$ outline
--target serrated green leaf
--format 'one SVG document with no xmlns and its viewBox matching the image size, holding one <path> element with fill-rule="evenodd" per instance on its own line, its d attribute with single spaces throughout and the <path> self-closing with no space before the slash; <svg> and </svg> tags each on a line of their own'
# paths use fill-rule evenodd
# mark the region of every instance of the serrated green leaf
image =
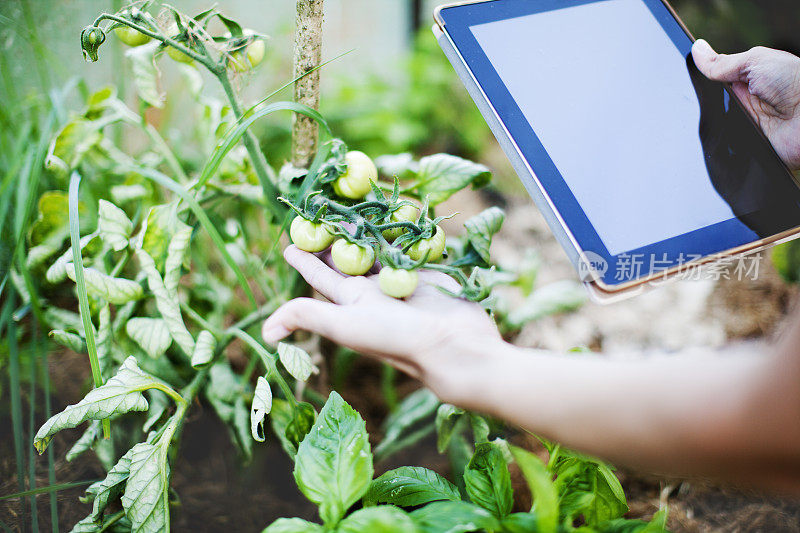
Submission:
<svg viewBox="0 0 800 533">
<path fill-rule="evenodd" d="M 280 361 L 292 377 L 300 381 L 306 381 L 313 371 L 317 370 L 312 362 L 309 354 L 300 348 L 291 344 L 280 342 L 277 348 Z"/>
<path fill-rule="evenodd" d="M 388 505 L 367 508 L 356 511 L 343 520 L 336 529 L 337 533 L 417 533 L 416 525 L 409 515 L 399 508 Z"/>
<path fill-rule="evenodd" d="M 465 411 L 450 404 L 441 404 L 438 409 L 436 414 L 437 448 L 440 453 L 445 453 L 453 434 L 456 425 L 464 415 Z"/>
<path fill-rule="evenodd" d="M 213 358 L 217 344 L 216 340 L 212 333 L 206 330 L 202 330 L 198 335 L 194 350 L 191 357 L 191 365 L 195 368 L 199 368 L 208 364 Z"/>
<path fill-rule="evenodd" d="M 49 443 L 55 433 L 63 429 L 75 427 L 86 420 L 100 420 L 131 411 L 146 411 L 148 407 L 147 401 L 140 392 L 160 384 L 157 380 L 140 370 L 134 357 L 128 357 L 122 365 L 117 373 L 102 386 L 92 390 L 77 404 L 67 406 L 62 412 L 55 415 L 45 422 L 38 431 L 34 439 L 34 445 L 41 454 Z"/>
<path fill-rule="evenodd" d="M 572 311 L 582 306 L 587 300 L 586 292 L 582 285 L 576 282 L 568 280 L 562 280 L 541 287 L 532 293 L 521 306 L 509 313 L 507 321 L 510 326 L 517 328 L 527 323 L 550 315 Z"/>
<path fill-rule="evenodd" d="M 126 56 L 131 59 L 134 85 L 139 97 L 148 104 L 157 108 L 161 108 L 164 103 L 164 96 L 158 89 L 158 72 L 154 60 L 154 52 L 158 44 L 154 42 L 144 46 L 140 46 L 131 48 L 126 51 Z"/>
<path fill-rule="evenodd" d="M 169 531 L 168 484 L 170 472 L 166 457 L 168 442 L 154 445 L 144 442 L 136 444 L 130 451 L 130 471 L 121 500 L 126 515 L 131 522 L 133 532 L 137 533 Z"/>
<path fill-rule="evenodd" d="M 77 353 L 86 353 L 86 345 L 84 339 L 77 334 L 58 329 L 49 332 L 49 337 L 59 344 Z"/>
<path fill-rule="evenodd" d="M 164 320 L 172 337 L 187 357 L 191 357 L 194 351 L 195 345 L 194 339 L 186 327 L 182 317 L 178 301 L 170 296 L 159 273 L 152 257 L 145 250 L 139 249 L 137 254 L 141 267 L 146 274 L 150 290 L 155 297 L 157 309 Z"/>
<path fill-rule="evenodd" d="M 363 498 L 364 505 L 374 505 L 378 503 L 386 503 L 403 507 L 412 507 L 435 501 L 443 500 L 460 501 L 461 496 L 456 486 L 434 471 L 421 467 L 404 466 L 386 472 L 371 482 L 370 486 Z"/>
<path fill-rule="evenodd" d="M 323 533 L 327 530 L 320 525 L 298 518 L 279 518 L 269 526 L 262 531 L 262 533 Z"/>
<path fill-rule="evenodd" d="M 65 458 L 67 462 L 71 462 L 75 458 L 92 448 L 94 444 L 101 435 L 101 426 L 100 421 L 92 421 L 89 426 L 66 454 Z"/>
<path fill-rule="evenodd" d="M 250 415 L 251 432 L 253 439 L 262 443 L 265 439 L 263 426 L 266 416 L 270 411 L 272 407 L 272 394 L 268 381 L 260 375 L 257 380 L 256 386 L 251 408 Z"/>
<path fill-rule="evenodd" d="M 466 237 L 470 245 L 487 265 L 491 263 L 490 248 L 492 237 L 501 229 L 505 216 L 504 211 L 498 207 L 491 207 L 467 220 L 464 224 L 467 232 Z"/>
<path fill-rule="evenodd" d="M 491 178 L 491 172 L 487 167 L 449 154 L 437 154 L 425 157 L 419 161 L 418 182 L 417 190 L 422 197 L 429 195 L 431 205 L 436 205 L 446 200 L 453 194 L 472 184 L 475 189 L 487 184 Z"/>
<path fill-rule="evenodd" d="M 492 531 L 498 530 L 499 524 L 496 518 L 486 510 L 476 505 L 461 501 L 437 501 L 429 504 L 412 512 L 411 516 L 421 533 L 462 533 L 487 530 Z"/>
<path fill-rule="evenodd" d="M 93 502 L 93 507 L 90 517 L 97 525 L 102 524 L 103 514 L 109 503 L 121 496 L 123 492 L 125 484 L 129 477 L 133 450 L 133 448 L 121 457 L 111 470 L 107 473 L 106 478 L 91 485 L 86 491 L 86 497 L 82 500 L 86 503 Z"/>
<path fill-rule="evenodd" d="M 122 278 L 113 277 L 103 273 L 91 267 L 84 268 L 84 275 L 87 293 L 94 298 L 103 300 L 116 305 L 120 305 L 132 301 L 140 299 L 143 295 L 143 290 L 141 286 L 134 281 Z M 68 277 L 75 282 L 75 268 L 74 263 L 67 263 L 65 267 Z"/>
<path fill-rule="evenodd" d="M 115 251 L 120 251 L 128 247 L 130 237 L 133 230 L 133 224 L 127 216 L 124 211 L 110 202 L 101 199 L 99 200 L 98 221 L 98 230 L 103 241 Z"/>
<path fill-rule="evenodd" d="M 320 517 L 327 526 L 332 527 L 339 522 L 346 512 L 364 493 L 368 487 L 373 475 L 372 455 L 364 421 L 358 413 L 344 401 L 338 393 L 332 392 L 309 433 L 299 446 L 295 461 L 294 476 L 299 488 L 308 499 L 319 506 Z"/>
<path fill-rule="evenodd" d="M 492 443 L 484 442 L 476 445 L 474 453 L 464 472 L 464 478 L 467 494 L 472 502 L 486 509 L 500 519 L 509 514 L 513 505 L 513 494 L 510 475 L 506 462 L 501 451 Z"/>
<path fill-rule="evenodd" d="M 550 473 L 540 459 L 532 453 L 512 445 L 511 452 L 516 462 L 523 474 L 530 489 L 533 500 L 532 512 L 537 515 L 537 523 L 541 532 L 556 532 L 558 524 L 559 512 L 558 494 Z"/>
<path fill-rule="evenodd" d="M 128 320 L 125 326 L 127 335 L 147 353 L 150 357 L 155 358 L 159 357 L 166 352 L 172 342 L 168 326 L 163 319 L 136 317 Z"/>
</svg>

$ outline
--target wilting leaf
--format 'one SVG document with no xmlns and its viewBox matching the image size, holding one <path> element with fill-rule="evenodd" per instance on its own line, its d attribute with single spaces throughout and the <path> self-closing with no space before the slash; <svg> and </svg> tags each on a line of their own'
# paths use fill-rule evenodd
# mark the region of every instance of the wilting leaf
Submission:
<svg viewBox="0 0 800 533">
<path fill-rule="evenodd" d="M 186 327 L 182 317 L 178 301 L 170 296 L 151 256 L 144 250 L 138 250 L 137 254 L 140 264 L 148 279 L 148 285 L 156 300 L 156 306 L 167 326 L 172 337 L 187 357 L 191 357 L 194 351 L 195 345 L 194 339 Z"/>
<path fill-rule="evenodd" d="M 498 207 L 491 207 L 467 220 L 464 225 L 467 232 L 466 237 L 470 245 L 481 258 L 487 266 L 491 261 L 490 254 L 490 247 L 493 235 L 499 231 L 502 226 L 505 216 L 503 210 Z"/>
<path fill-rule="evenodd" d="M 492 443 L 485 442 L 476 445 L 474 454 L 465 470 L 464 479 L 468 496 L 472 502 L 488 510 L 497 517 L 501 519 L 510 513 L 513 503 L 513 494 L 510 475 L 506 462 L 501 451 Z"/>
<path fill-rule="evenodd" d="M 168 443 L 151 444 L 144 442 L 135 445 L 130 451 L 130 471 L 123 495 L 121 499 L 126 516 L 130 519 L 133 531 L 152 532 L 169 531 L 168 484 L 170 472 L 166 457 Z"/>
<path fill-rule="evenodd" d="M 268 381 L 260 375 L 257 380 L 254 396 L 251 408 L 250 417 L 251 431 L 253 439 L 259 442 L 265 441 L 263 426 L 266 416 L 270 412 L 272 405 L 272 394 Z"/>
<path fill-rule="evenodd" d="M 429 195 L 431 205 L 436 205 L 444 201 L 453 194 L 471 184 L 475 188 L 485 185 L 491 180 L 491 172 L 487 167 L 449 154 L 437 154 L 421 158 L 419 165 L 418 178 L 419 183 L 418 190 L 421 196 Z"/>
<path fill-rule="evenodd" d="M 160 276 L 161 270 L 165 263 L 169 245 L 178 222 L 175 204 L 166 204 L 151 207 L 145 219 L 137 240 L 137 246 L 146 252 L 152 259 Z"/>
<path fill-rule="evenodd" d="M 154 51 L 158 44 L 154 42 L 148 45 L 130 48 L 126 52 L 126 56 L 131 60 L 134 79 L 134 83 L 138 96 L 145 102 L 154 107 L 159 108 L 163 106 L 164 100 L 164 96 L 158 89 L 158 73 L 154 61 Z"/>
<path fill-rule="evenodd" d="M 461 501 L 440 501 L 431 503 L 412 512 L 411 516 L 421 533 L 439 533 L 443 532 L 454 533 L 463 533 L 475 531 L 496 531 L 500 528 L 498 521 L 491 513 L 476 505 Z"/>
<path fill-rule="evenodd" d="M 340 523 L 336 529 L 337 533 L 362 533 L 366 532 L 377 533 L 416 533 L 417 529 L 415 524 L 408 514 L 397 507 L 386 505 L 384 506 L 372 507 L 359 510 L 351 514 Z"/>
<path fill-rule="evenodd" d="M 127 335 L 133 340 L 151 357 L 156 358 L 162 355 L 168 349 L 172 342 L 169 330 L 166 323 L 163 319 L 135 317 L 128 320 L 125 327 Z"/>
<path fill-rule="evenodd" d="M 102 134 L 99 130 L 97 122 L 81 117 L 76 117 L 65 124 L 51 145 L 46 160 L 46 167 L 56 172 L 65 174 L 77 166 L 88 151 L 102 140 Z"/>
<path fill-rule="evenodd" d="M 141 391 L 152 387 L 158 383 L 155 379 L 141 371 L 138 367 L 134 357 L 128 357 L 114 376 L 105 384 L 89 392 L 79 403 L 67 406 L 62 412 L 55 415 L 45 422 L 34 437 L 34 445 L 41 454 L 49 443 L 55 433 L 63 429 L 74 427 L 87 420 L 99 420 L 131 411 L 146 411 L 149 406 Z"/>
<path fill-rule="evenodd" d="M 299 488 L 308 499 L 319 506 L 320 517 L 326 525 L 333 526 L 338 523 L 347 510 L 362 496 L 368 487 L 373 475 L 372 455 L 364 421 L 357 412 L 344 401 L 338 393 L 332 392 L 312 428 L 300 445 L 295 460 L 294 476 Z"/>
<path fill-rule="evenodd" d="M 66 232 L 55 231 L 48 236 L 43 242 L 35 246 L 31 247 L 28 251 L 26 259 L 26 267 L 30 270 L 37 267 L 60 250 L 63 243 L 67 236 Z"/>
<path fill-rule="evenodd" d="M 184 258 L 188 249 L 192 233 L 192 228 L 182 222 L 177 221 L 176 228 L 168 246 L 165 264 L 164 285 L 168 292 L 172 297 L 177 299 L 177 290 Z"/>
<path fill-rule="evenodd" d="M 532 293 L 521 306 L 508 314 L 507 321 L 512 327 L 520 327 L 526 323 L 554 314 L 567 312 L 577 309 L 585 303 L 587 298 L 585 289 L 578 283 L 568 280 L 563 280 L 543 286 Z"/>
<path fill-rule="evenodd" d="M 41 244 L 54 233 L 61 233 L 65 238 L 68 233 L 69 216 L 68 211 L 68 197 L 67 193 L 60 191 L 45 191 L 40 197 L 37 204 L 38 210 L 37 218 L 31 227 L 29 238 L 31 245 L 35 246 Z M 79 204 L 79 211 L 85 211 L 85 205 Z"/>
<path fill-rule="evenodd" d="M 77 334 L 58 329 L 49 332 L 49 336 L 57 343 L 69 349 L 78 353 L 86 353 L 86 345 L 84 339 Z"/>
<path fill-rule="evenodd" d="M 99 199 L 98 230 L 102 239 L 107 244 L 115 251 L 121 251 L 128 247 L 130 237 L 133 230 L 133 224 L 122 209 L 105 200 Z"/>
<path fill-rule="evenodd" d="M 129 476 L 131 463 L 131 459 L 134 450 L 133 448 L 123 455 L 110 471 L 107 473 L 106 478 L 91 485 L 86 491 L 86 497 L 82 499 L 86 503 L 93 502 L 93 509 L 90 516 L 95 523 L 100 524 L 103 518 L 103 514 L 109 503 L 119 497 L 123 492 L 125 484 Z"/>
<path fill-rule="evenodd" d="M 403 507 L 417 506 L 434 501 L 442 500 L 461 501 L 461 496 L 456 486 L 435 472 L 426 468 L 405 466 L 388 471 L 372 481 L 363 499 L 365 505 L 373 505 L 379 503 L 386 503 Z"/>
<path fill-rule="evenodd" d="M 111 187 L 110 192 L 112 199 L 117 203 L 122 203 L 140 199 L 148 195 L 147 188 L 140 184 L 132 184 L 130 185 L 116 185 Z"/>
<path fill-rule="evenodd" d="M 87 293 L 94 298 L 101 299 L 113 304 L 118 305 L 140 299 L 143 295 L 143 289 L 137 282 L 122 278 L 113 277 L 103 273 L 93 268 L 84 268 L 84 277 L 86 285 Z M 75 267 L 73 263 L 66 264 L 66 271 L 69 278 L 75 281 Z"/>
<path fill-rule="evenodd" d="M 202 330 L 198 335 L 194 350 L 191 357 L 191 365 L 196 368 L 202 367 L 208 364 L 213 358 L 217 344 L 216 340 L 212 333 L 206 330 Z"/>
<path fill-rule="evenodd" d="M 296 346 L 282 342 L 278 344 L 277 350 L 280 360 L 283 365 L 292 377 L 300 381 L 306 381 L 311 374 L 316 368 L 313 364 L 308 353 Z"/>
<path fill-rule="evenodd" d="M 73 262 L 73 253 L 71 248 L 68 248 L 62 255 L 57 258 L 47 270 L 45 276 L 49 283 L 55 284 L 60 282 L 67 278 L 66 264 Z M 85 249 L 94 238 L 98 237 L 98 231 L 80 238 L 80 244 L 79 242 L 81 250 Z"/>
</svg>

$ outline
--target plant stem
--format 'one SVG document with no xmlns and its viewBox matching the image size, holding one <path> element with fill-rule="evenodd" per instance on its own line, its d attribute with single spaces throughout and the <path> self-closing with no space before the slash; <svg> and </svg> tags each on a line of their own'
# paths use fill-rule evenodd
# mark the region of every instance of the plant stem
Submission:
<svg viewBox="0 0 800 533">
<path fill-rule="evenodd" d="M 296 22 L 294 52 L 294 77 L 305 76 L 295 82 L 295 101 L 306 105 L 316 110 L 319 108 L 319 71 L 315 70 L 321 64 L 323 11 L 323 0 L 296 0 Z M 308 117 L 295 114 L 293 120 L 292 149 L 292 160 L 294 167 L 307 168 L 316 150 L 319 134 L 319 128 L 316 122 Z"/>
</svg>

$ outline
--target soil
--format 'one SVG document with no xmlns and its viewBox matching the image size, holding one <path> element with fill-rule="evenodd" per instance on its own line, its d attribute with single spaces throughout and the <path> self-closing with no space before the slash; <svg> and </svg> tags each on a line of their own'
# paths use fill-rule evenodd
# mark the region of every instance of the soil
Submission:
<svg viewBox="0 0 800 533">
<path fill-rule="evenodd" d="M 712 280 L 675 282 L 627 301 L 604 307 L 590 302 L 574 313 L 546 318 L 523 328 L 513 340 L 518 345 L 562 350 L 580 345 L 641 358 L 650 350 L 679 350 L 696 346 L 726 347 L 746 339 L 757 348 L 776 335 L 787 310 L 796 299 L 797 291 L 781 282 L 765 258 L 757 281 Z M 277 517 L 294 516 L 315 520 L 315 510 L 298 491 L 291 475 L 292 463 L 273 439 L 255 447 L 252 461 L 245 465 L 230 443 L 228 433 L 209 407 L 201 404 L 193 406 L 173 469 L 173 486 L 178 502 L 172 514 L 175 531 L 258 531 Z M 662 505 L 669 505 L 669 529 L 676 532 L 769 532 L 800 531 L 800 502 L 778 499 L 695 481 L 670 480 L 625 471 L 618 471 L 629 499 L 630 517 L 649 518 Z M 491 204 L 504 203 L 509 216 L 491 251 L 501 265 L 512 266 L 521 261 L 525 250 L 536 250 L 544 260 L 536 285 L 575 277 L 571 266 L 536 209 L 519 195 L 477 194 L 467 192 L 456 195 L 444 208 L 461 214 L 446 227 L 449 234 L 457 233 L 461 221 Z M 365 418 L 374 445 L 380 438 L 380 425 L 388 410 L 380 390 L 381 367 L 368 359 L 357 358 L 339 391 Z M 81 399 L 89 385 L 89 368 L 84 356 L 65 351 L 50 356 L 50 370 L 55 389 L 52 402 L 55 409 Z M 99 479 L 104 471 L 90 452 L 69 463 L 62 458 L 81 431 L 61 431 L 53 440 L 57 482 Z M 377 473 L 405 464 L 423 465 L 449 476 L 448 458 L 437 454 L 433 438 L 429 438 L 375 466 Z M 7 413 L 1 414 L 0 423 L 0 495 L 17 491 L 12 434 Z M 77 501 L 83 490 L 79 487 L 57 493 L 60 528 L 68 528 L 88 514 L 90 506 Z M 21 500 L 0 501 L 0 520 L 17 532 L 30 525 L 29 510 Z M 50 530 L 47 494 L 36 497 L 40 528 Z M 530 498 L 518 472 L 514 472 L 516 506 L 522 510 Z M 397 384 L 401 397 L 420 385 L 398 373 Z M 37 486 L 47 485 L 46 460 L 38 460 Z M 537 444 L 522 436 L 508 436 L 536 451 Z M 23 409 L 27 409 L 28 399 L 23 391 Z M 331 351 L 323 342 L 322 352 Z"/>
</svg>

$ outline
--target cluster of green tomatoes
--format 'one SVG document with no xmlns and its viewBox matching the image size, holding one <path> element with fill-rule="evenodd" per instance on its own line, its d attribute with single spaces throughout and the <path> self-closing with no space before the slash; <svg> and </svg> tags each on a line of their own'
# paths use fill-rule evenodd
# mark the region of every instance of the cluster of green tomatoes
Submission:
<svg viewBox="0 0 800 533">
<path fill-rule="evenodd" d="M 359 151 L 347 151 L 344 160 L 347 169 L 331 183 L 333 191 L 346 202 L 354 205 L 347 206 L 326 198 L 317 197 L 317 205 L 325 205 L 326 217 L 312 217 L 296 208 L 300 214 L 291 223 L 290 236 L 293 243 L 302 250 L 315 253 L 322 252 L 330 248 L 331 258 L 336 268 L 344 274 L 358 276 L 367 274 L 376 263 L 376 248 L 384 251 L 382 265 L 378 276 L 379 286 L 383 293 L 394 298 L 404 298 L 412 295 L 418 284 L 419 277 L 416 269 L 424 263 L 434 263 L 441 260 L 445 251 L 445 232 L 425 215 L 419 207 L 408 200 L 386 202 L 370 201 L 359 203 L 371 191 L 378 178 L 376 166 L 368 156 Z M 355 236 L 336 222 L 347 222 L 356 226 Z"/>
</svg>

